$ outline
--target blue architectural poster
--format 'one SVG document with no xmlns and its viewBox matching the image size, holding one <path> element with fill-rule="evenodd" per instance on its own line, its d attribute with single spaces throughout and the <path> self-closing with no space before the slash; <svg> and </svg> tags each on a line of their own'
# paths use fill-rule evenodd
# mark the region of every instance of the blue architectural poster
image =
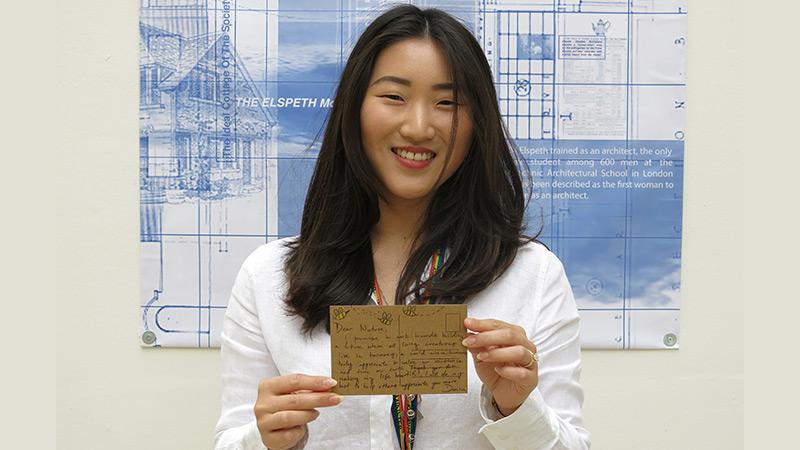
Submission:
<svg viewBox="0 0 800 450">
<path fill-rule="evenodd" d="M 359 32 L 391 2 L 362 0 L 140 0 L 140 153 L 141 345 L 172 347 L 216 347 L 233 279 L 246 256 L 262 243 L 298 233 L 304 197 L 319 146 L 320 129 L 332 104 L 336 82 Z M 478 39 L 492 68 L 504 121 L 533 174 L 534 192 L 528 212 L 531 233 L 543 225 L 542 239 L 563 261 L 581 312 L 584 348 L 678 348 L 684 144 L 687 2 L 678 0 L 584 1 L 429 0 L 410 3 L 442 8 L 459 17 Z"/>
</svg>

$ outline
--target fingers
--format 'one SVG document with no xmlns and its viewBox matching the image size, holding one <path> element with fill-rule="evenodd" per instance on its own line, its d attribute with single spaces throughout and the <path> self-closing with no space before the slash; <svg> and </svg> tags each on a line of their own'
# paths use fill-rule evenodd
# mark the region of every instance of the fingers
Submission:
<svg viewBox="0 0 800 450">
<path fill-rule="evenodd" d="M 466 318 L 464 322 L 466 329 L 480 332 L 484 331 L 497 330 L 504 328 L 517 328 L 521 330 L 521 327 L 495 319 L 486 319 Z"/>
<path fill-rule="evenodd" d="M 321 413 L 315 408 L 334 406 L 341 402 L 341 396 L 329 391 L 337 383 L 328 377 L 295 374 L 264 379 L 258 385 L 258 397 L 254 406 L 254 411 L 258 427 L 263 443 L 269 448 L 281 449 L 293 447 L 307 432 L 307 423 L 317 419 Z"/>
<path fill-rule="evenodd" d="M 502 365 L 506 367 L 519 367 L 523 372 L 517 373 L 521 376 L 526 372 L 537 370 L 535 362 L 531 365 L 532 359 L 531 354 L 537 351 L 536 346 L 528 339 L 524 329 L 516 325 L 507 323 L 496 319 L 480 319 L 466 318 L 465 325 L 471 330 L 478 331 L 475 333 L 471 332 L 462 342 L 469 350 L 477 361 Z M 515 370 L 508 373 L 513 376 Z M 506 372 L 497 372 L 502 376 Z"/>
<path fill-rule="evenodd" d="M 259 385 L 259 392 L 275 395 L 288 394 L 294 392 L 306 390 L 311 391 L 327 391 L 336 385 L 336 381 L 330 378 L 321 376 L 313 376 L 301 374 L 288 375 L 263 379 Z"/>
<path fill-rule="evenodd" d="M 532 360 L 531 351 L 525 347 L 521 346 L 512 346 L 510 347 L 502 347 L 490 350 L 488 349 L 483 349 L 475 355 L 478 360 L 482 362 L 486 362 L 499 363 L 519 366 L 523 367 L 530 365 Z"/>
<path fill-rule="evenodd" d="M 531 381 L 531 371 L 523 367 L 515 366 L 497 366 L 493 369 L 502 377 L 520 383 L 525 383 Z M 533 379 L 537 379 L 535 376 Z"/>
<path fill-rule="evenodd" d="M 272 414 L 265 415 L 261 420 L 265 430 L 266 429 L 272 431 L 289 429 L 302 426 L 317 419 L 320 415 L 319 411 L 313 409 L 308 410 L 298 411 L 282 411 Z"/>
<path fill-rule="evenodd" d="M 307 431 L 307 425 L 303 425 L 290 428 L 271 431 L 262 434 L 262 442 L 267 448 L 282 449 L 287 449 L 292 447 L 301 440 Z"/>
<path fill-rule="evenodd" d="M 488 348 L 495 347 L 505 347 L 519 345 L 536 352 L 535 347 L 528 339 L 523 329 L 513 325 L 509 325 L 508 328 L 494 329 L 485 331 L 475 334 L 469 334 L 461 343 L 470 349 L 484 347 Z"/>
<path fill-rule="evenodd" d="M 289 410 L 309 410 L 320 407 L 328 407 L 338 405 L 341 401 L 341 395 L 330 393 L 304 392 L 306 393 L 297 393 L 266 397 L 260 405 L 265 413 L 272 413 Z"/>
</svg>

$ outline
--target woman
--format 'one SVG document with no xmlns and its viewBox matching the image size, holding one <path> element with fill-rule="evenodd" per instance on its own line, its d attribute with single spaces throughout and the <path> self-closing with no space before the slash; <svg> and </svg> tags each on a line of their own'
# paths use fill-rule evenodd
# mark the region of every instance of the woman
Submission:
<svg viewBox="0 0 800 450">
<path fill-rule="evenodd" d="M 305 204 L 300 237 L 271 242 L 256 250 L 244 263 L 233 288 L 222 335 L 222 413 L 216 431 L 216 449 L 297 448 L 374 449 L 478 449 L 482 448 L 585 449 L 590 444 L 581 419 L 580 354 L 577 310 L 561 263 L 543 245 L 522 236 L 525 203 L 521 179 L 501 120 L 489 66 L 478 43 L 466 28 L 444 12 L 407 5 L 391 9 L 373 21 L 358 40 L 343 71 Z M 467 303 L 470 317 L 464 321 L 470 336 L 463 342 L 469 351 L 469 394 L 410 396 L 341 396 L 331 393 L 330 365 L 329 306 L 348 304 L 400 304 L 414 302 Z M 408 426 L 394 427 L 399 417 L 409 417 Z"/>
</svg>

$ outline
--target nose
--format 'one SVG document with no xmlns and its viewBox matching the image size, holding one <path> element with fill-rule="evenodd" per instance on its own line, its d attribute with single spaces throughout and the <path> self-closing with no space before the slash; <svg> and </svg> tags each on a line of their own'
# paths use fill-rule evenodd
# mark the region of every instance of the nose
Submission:
<svg viewBox="0 0 800 450">
<path fill-rule="evenodd" d="M 419 143 L 431 140 L 435 136 L 435 132 L 433 124 L 431 120 L 431 113 L 426 105 L 419 103 L 410 107 L 406 111 L 405 116 L 402 124 L 400 128 L 400 135 L 414 143 Z"/>
</svg>

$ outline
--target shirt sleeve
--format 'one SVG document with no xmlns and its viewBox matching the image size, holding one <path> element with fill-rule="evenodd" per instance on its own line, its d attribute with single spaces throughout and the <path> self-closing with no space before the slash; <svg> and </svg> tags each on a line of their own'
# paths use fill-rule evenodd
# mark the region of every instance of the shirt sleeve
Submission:
<svg viewBox="0 0 800 450">
<path fill-rule="evenodd" d="M 257 312 L 247 260 L 235 279 L 221 331 L 221 414 L 215 429 L 215 450 L 266 450 L 255 420 L 254 407 L 258 392 L 258 386 L 261 379 L 280 375 L 263 338 Z M 307 435 L 293 449 L 302 449 L 307 439 Z"/>
<path fill-rule="evenodd" d="M 498 449 L 559 450 L 587 450 L 590 445 L 590 434 L 583 426 L 582 414 L 583 392 L 579 382 L 581 366 L 579 331 L 579 318 L 575 301 L 562 264 L 554 255 L 550 254 L 549 262 L 543 265 L 542 287 L 534 300 L 538 305 L 538 316 L 530 340 L 536 345 L 539 358 L 539 384 L 518 409 L 508 417 L 503 417 L 491 403 L 491 394 L 486 387 L 482 386 L 479 409 L 486 423 L 479 431 Z"/>
</svg>

